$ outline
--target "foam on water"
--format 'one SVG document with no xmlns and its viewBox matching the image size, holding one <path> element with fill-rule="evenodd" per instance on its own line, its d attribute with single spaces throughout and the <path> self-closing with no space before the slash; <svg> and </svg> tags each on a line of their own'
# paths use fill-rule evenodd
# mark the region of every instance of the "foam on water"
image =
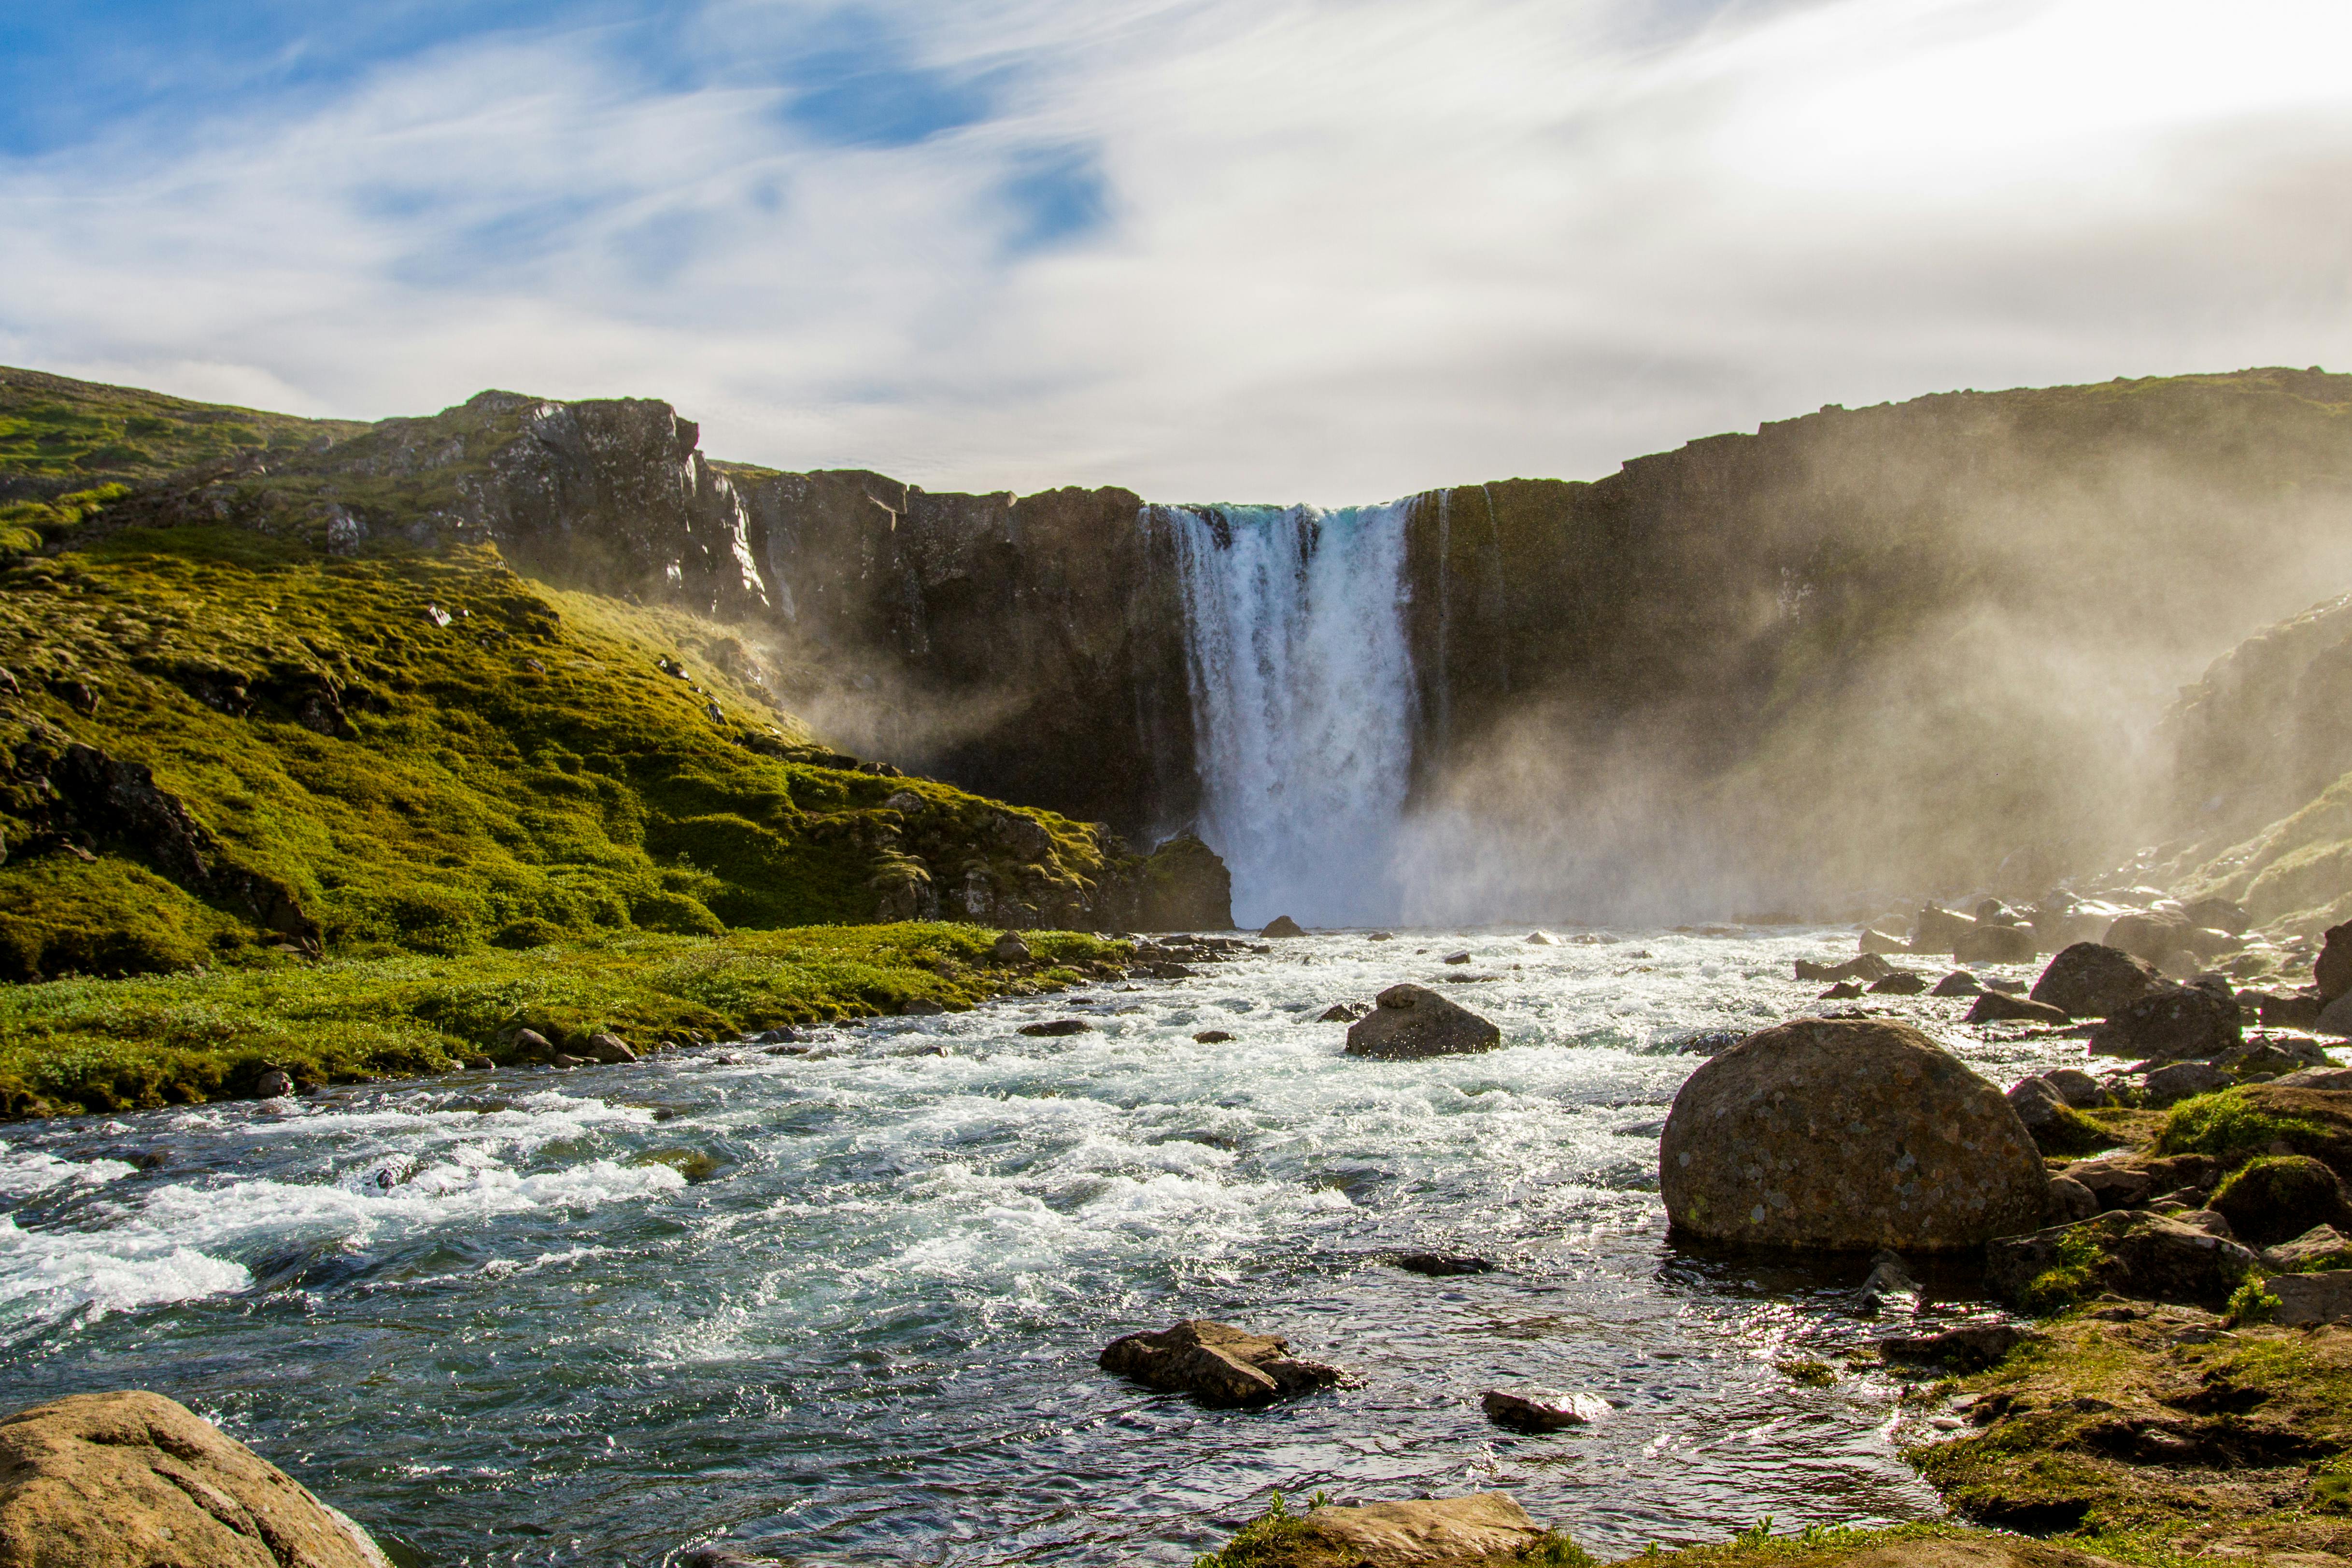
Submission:
<svg viewBox="0 0 2352 1568">
<path fill-rule="evenodd" d="M 1304 939 L 1199 977 L 826 1032 L 797 1057 L 738 1047 L 566 1073 L 526 1071 L 14 1129 L 0 1159 L 0 1364 L 17 1403 L 82 1388 L 147 1385 L 201 1406 L 351 1511 L 443 1563 L 645 1563 L 713 1531 L 792 1557 L 833 1562 L 1188 1561 L 1279 1488 L 1368 1498 L 1502 1486 L 1605 1554 L 1719 1534 L 1769 1512 L 1782 1522 L 1928 1515 L 1937 1505 L 1894 1452 L 1896 1385 L 1872 1373 L 1811 1390 L 1772 1370 L 1866 1335 L 1846 1312 L 1859 1266 L 1774 1270 L 1670 1249 L 1655 1194 L 1656 1124 L 1696 1058 L 1673 1052 L 1691 1030 L 1748 1027 L 1805 1009 L 1788 961 L 1843 951 L 1850 937 L 1650 934 L 1618 943 L 1530 948 L 1513 933 Z M 1110 1337 L 1197 1314 L 1266 1328 L 1360 1375 L 1354 1386 L 1265 1413 L 1207 1412 L 1100 1375 L 1093 1356 Z M 1440 985 L 1503 1026 L 1506 1050 L 1418 1063 L 1348 1060 L 1323 1009 L 1407 978 Z M 1477 1413 L 1483 1387 L 1525 1382 L 1588 1389 L 1614 1402 L 1611 1419 L 1574 1436 L 1511 1437 Z M 1896 1000 L 2000 1081 L 2082 1053 L 2079 1042 L 1987 1045 L 1953 1028 L 1962 1003 Z M 1469 1249 L 1505 1265 L 1492 1275 L 1427 1281 L 1378 1261 L 1398 1247 Z M 1016 1028 L 1048 1016 L 1084 1016 L 1092 1033 L 1039 1040 Z M 716 1174 L 691 1185 L 675 1168 L 698 1155 Z"/>
</svg>

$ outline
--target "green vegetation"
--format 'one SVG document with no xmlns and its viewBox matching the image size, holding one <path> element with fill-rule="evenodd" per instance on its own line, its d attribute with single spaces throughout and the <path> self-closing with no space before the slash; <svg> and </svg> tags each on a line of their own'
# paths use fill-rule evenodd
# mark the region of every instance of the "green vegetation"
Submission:
<svg viewBox="0 0 2352 1568">
<path fill-rule="evenodd" d="M 190 466 L 247 454 L 281 453 L 355 435 L 369 427 L 352 422 L 310 420 L 253 410 L 201 403 L 143 391 L 80 382 L 31 371 L 0 367 L 0 473 L 54 483 L 58 489 L 88 489 L 93 481 L 151 479 Z"/>
<path fill-rule="evenodd" d="M 2088 1228 L 2077 1227 L 2063 1234 L 2056 1242 L 2058 1262 L 2028 1283 L 2020 1301 L 2025 1311 L 2044 1316 L 2070 1309 L 2089 1291 L 2104 1256 L 2098 1239 Z"/>
<path fill-rule="evenodd" d="M 472 1059 L 515 1061 L 514 1032 L 531 1028 L 560 1048 L 604 1030 L 643 1049 L 695 1039 L 728 1039 L 774 1027 L 895 1012 L 919 998 L 959 1010 L 993 996 L 1074 985 L 1125 956 L 1125 945 L 1070 933 L 1029 933 L 1034 963 L 1000 966 L 989 955 L 995 932 L 967 925 L 911 923 L 734 933 L 718 939 L 636 935 L 514 953 L 492 948 L 453 958 L 416 955 L 308 963 L 281 957 L 257 967 L 112 980 L 79 979 L 0 988 L 0 1115 L 131 1110 L 249 1093 L 264 1068 L 279 1067 L 305 1085 L 452 1071 Z"/>
<path fill-rule="evenodd" d="M 2124 1145 L 2132 1141 L 2129 1134 L 2074 1108 L 2061 1105 L 2054 1108 L 2049 1120 L 2032 1133 L 2037 1146 L 2045 1155 L 2062 1156 L 2080 1156 Z"/>
<path fill-rule="evenodd" d="M 723 636 L 694 618 L 539 588 L 513 575 L 489 549 L 345 559 L 237 530 L 186 528 L 111 533 L 79 549 L 0 565 L 0 658 L 23 695 L 0 709 L 0 746 L 17 754 L 19 779 L 0 791 L 0 826 L 11 855 L 0 871 L 0 978 L 133 973 L 248 960 L 286 942 L 347 956 L 448 955 L 632 930 L 688 934 L 868 919 L 937 907 L 927 867 L 938 866 L 1067 922 L 1098 899 L 1118 854 L 1091 830 L 1047 814 L 1004 808 L 940 784 L 811 764 L 801 727 L 706 659 Z M 136 810 L 91 828 L 89 810 L 61 810 L 55 762 L 76 742 L 143 766 L 198 827 L 207 868 L 196 875 Z"/>
<path fill-rule="evenodd" d="M 2231 1169 L 2279 1145 L 2336 1166 L 2352 1154 L 2352 1120 L 2321 1098 L 2258 1085 L 2227 1090 L 2185 1101 L 2174 1106 L 2153 1148 L 2157 1155 L 2193 1153 L 2210 1155 Z"/>
<path fill-rule="evenodd" d="M 1834 1384 L 1836 1377 L 1834 1370 L 1826 1364 L 1818 1360 L 1790 1360 L 1776 1364 L 1776 1369 L 1791 1381 L 1804 1386 L 1825 1387 Z"/>
</svg>

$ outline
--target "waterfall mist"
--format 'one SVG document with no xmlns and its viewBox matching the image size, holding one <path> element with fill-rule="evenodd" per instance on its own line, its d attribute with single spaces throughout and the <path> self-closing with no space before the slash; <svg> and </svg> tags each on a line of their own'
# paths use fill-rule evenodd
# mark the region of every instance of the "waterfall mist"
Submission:
<svg viewBox="0 0 2352 1568">
<path fill-rule="evenodd" d="M 1349 508 L 1240 507 L 1148 508 L 1171 529 L 1186 612 L 1187 655 L 1202 800 L 1200 832 L 1233 869 L 1235 918 L 1247 926 L 1283 914 L 1322 926 L 1391 921 L 1398 906 L 1393 850 L 1407 794 L 1416 723 L 1415 683 L 1403 612 L 1406 502 Z"/>
</svg>

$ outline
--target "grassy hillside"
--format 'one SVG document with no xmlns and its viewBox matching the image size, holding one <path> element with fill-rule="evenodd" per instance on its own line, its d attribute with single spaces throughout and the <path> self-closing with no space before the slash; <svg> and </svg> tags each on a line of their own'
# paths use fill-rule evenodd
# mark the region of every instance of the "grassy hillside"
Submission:
<svg viewBox="0 0 2352 1568">
<path fill-rule="evenodd" d="M 196 402 L 145 391 L 81 382 L 32 371 L 0 367 L 0 497 L 51 494 L 158 478 L 187 467 L 249 453 L 292 451 L 355 435 L 370 427 L 351 422 L 310 420 L 255 410 Z"/>
</svg>

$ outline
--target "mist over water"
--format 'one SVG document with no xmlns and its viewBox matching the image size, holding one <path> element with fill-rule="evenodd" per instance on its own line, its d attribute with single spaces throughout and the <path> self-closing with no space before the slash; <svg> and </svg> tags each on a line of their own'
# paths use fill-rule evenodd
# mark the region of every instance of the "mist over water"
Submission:
<svg viewBox="0 0 2352 1568">
<path fill-rule="evenodd" d="M 1309 925 L 1334 926 L 1392 921 L 1398 900 L 1392 852 L 1407 792 L 1416 718 L 1416 688 L 1404 618 L 1404 528 L 1410 502 L 1340 508 L 1243 507 L 1153 508 L 1172 528 L 1186 612 L 1185 639 L 1203 805 L 1199 831 L 1233 870 L 1234 918 L 1247 927 L 1286 913 Z"/>
</svg>

